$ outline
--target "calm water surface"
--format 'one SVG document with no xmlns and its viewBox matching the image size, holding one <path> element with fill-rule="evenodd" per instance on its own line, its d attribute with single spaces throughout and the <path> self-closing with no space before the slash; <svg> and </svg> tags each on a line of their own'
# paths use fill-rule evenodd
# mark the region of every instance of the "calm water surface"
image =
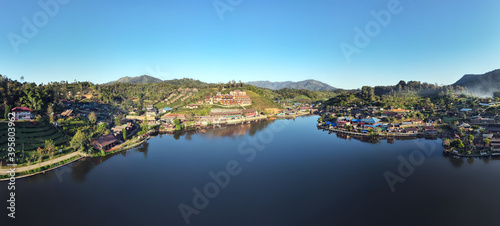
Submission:
<svg viewBox="0 0 500 226">
<path fill-rule="evenodd" d="M 7 219 L 6 201 L 1 209 L 0 225 L 187 225 L 179 210 L 179 204 L 183 203 L 193 208 L 194 188 L 203 191 L 205 185 L 214 181 L 208 174 L 226 170 L 227 163 L 237 163 L 240 173 L 230 177 L 229 183 L 212 198 L 207 198 L 208 204 L 196 214 L 190 215 L 190 225 L 468 225 L 500 225 L 500 220 L 497 216 L 500 205 L 500 159 L 459 159 L 443 156 L 439 140 L 399 140 L 389 143 L 385 140 L 375 143 L 364 142 L 354 139 L 344 139 L 316 128 L 316 116 L 282 120 L 238 126 L 209 131 L 205 134 L 166 135 L 155 137 L 141 147 L 111 156 L 80 161 L 45 174 L 18 180 L 17 185 L 16 220 Z M 400 176 L 405 182 L 396 183 L 392 192 L 384 176 L 387 171 Z M 403 166 L 402 177 L 397 170 L 402 160 L 415 162 L 413 173 Z M 0 181 L 0 194 L 2 201 L 7 199 L 7 184 Z"/>
</svg>

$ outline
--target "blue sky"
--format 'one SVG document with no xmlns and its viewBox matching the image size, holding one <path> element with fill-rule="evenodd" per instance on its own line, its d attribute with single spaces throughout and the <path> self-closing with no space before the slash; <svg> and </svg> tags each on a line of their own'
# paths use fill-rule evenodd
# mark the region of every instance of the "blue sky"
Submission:
<svg viewBox="0 0 500 226">
<path fill-rule="evenodd" d="M 24 76 L 25 80 L 39 83 L 53 81 L 88 81 L 103 83 L 125 76 L 151 75 L 162 79 L 193 78 L 208 82 L 226 82 L 230 80 L 253 81 L 257 80 L 288 81 L 316 79 L 341 88 L 358 88 L 364 85 L 392 85 L 401 80 L 417 80 L 430 83 L 447 84 L 453 83 L 464 74 L 483 73 L 500 68 L 500 12 L 500 1 L 490 0 L 479 1 L 383 0 L 372 1 L 362 0 L 310 0 L 306 1 L 242 0 L 210 0 L 117 1 L 77 0 L 41 0 L 40 2 L 57 3 L 57 11 L 52 4 L 47 12 L 53 12 L 50 16 L 37 1 L 2 0 L 0 4 L 0 73 L 14 79 Z M 356 26 L 367 36 L 367 23 L 372 36 L 368 44 L 361 46 L 354 44 Z M 391 18 L 385 17 L 386 26 L 380 25 L 370 12 L 388 12 Z M 353 53 L 348 61 L 340 47 L 342 43 L 357 48 L 357 53 Z M 213 2 L 232 10 L 217 12 Z M 29 29 L 30 24 L 36 28 L 36 33 Z"/>
</svg>

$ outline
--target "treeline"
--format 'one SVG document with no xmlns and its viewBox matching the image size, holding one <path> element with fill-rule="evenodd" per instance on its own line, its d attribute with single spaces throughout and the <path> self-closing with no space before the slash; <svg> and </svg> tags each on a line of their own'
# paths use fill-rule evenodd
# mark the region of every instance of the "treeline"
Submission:
<svg viewBox="0 0 500 226">
<path fill-rule="evenodd" d="M 163 83 L 169 84 L 171 85 L 175 85 L 179 87 L 192 88 L 206 88 L 210 85 L 208 83 L 202 82 L 202 81 L 189 78 L 184 78 L 182 79 L 175 79 L 163 81 Z"/>
<path fill-rule="evenodd" d="M 384 95 L 390 95 L 396 93 L 415 93 L 422 96 L 430 96 L 437 95 L 441 93 L 447 94 L 451 93 L 460 92 L 464 92 L 465 88 L 458 86 L 446 85 L 448 86 L 441 86 L 424 82 L 416 81 L 412 81 L 406 82 L 401 80 L 397 85 L 391 86 L 375 86 L 373 91 L 375 95 L 381 96 Z"/>
<path fill-rule="evenodd" d="M 282 99 L 292 99 L 302 95 L 305 96 L 309 97 L 311 99 L 317 99 L 319 95 L 317 91 L 313 91 L 300 89 L 296 89 L 284 88 L 282 89 L 274 91 L 280 95 Z"/>
<path fill-rule="evenodd" d="M 5 76 L 0 75 L 0 100 L 2 100 L 1 111 L 5 112 L 4 117 L 6 116 L 6 113 L 10 112 L 12 106 L 24 106 L 28 107 L 37 113 L 44 113 L 50 103 L 54 101 L 57 97 L 56 92 L 57 94 L 58 85 L 51 83 L 47 85 L 38 85 L 34 83 L 20 82 L 19 81 L 10 79 Z"/>
</svg>

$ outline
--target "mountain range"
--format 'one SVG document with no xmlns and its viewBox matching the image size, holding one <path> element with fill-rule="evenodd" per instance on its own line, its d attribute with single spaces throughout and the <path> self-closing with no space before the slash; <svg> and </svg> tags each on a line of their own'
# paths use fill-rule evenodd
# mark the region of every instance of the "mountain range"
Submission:
<svg viewBox="0 0 500 226">
<path fill-rule="evenodd" d="M 314 91 L 331 91 L 337 89 L 325 83 L 315 80 L 310 79 L 308 80 L 301 81 L 295 82 L 290 81 L 280 82 L 260 81 L 256 81 L 246 82 L 246 84 L 253 85 L 262 88 L 266 88 L 270 89 L 277 90 L 285 88 L 296 89 L 304 89 Z"/>
<path fill-rule="evenodd" d="M 494 91 L 500 90 L 500 68 L 483 74 L 467 74 L 451 85 L 456 86 L 466 87 L 469 93 L 479 96 L 491 96 Z M 253 85 L 262 88 L 277 90 L 285 88 L 296 89 L 303 89 L 315 91 L 335 90 L 338 89 L 325 83 L 315 80 L 310 79 L 296 82 L 289 81 L 281 82 L 259 81 L 254 81 L 246 82 L 246 84 Z M 207 85 L 207 83 L 198 80 L 185 78 L 181 79 L 164 80 L 146 75 L 134 77 L 123 77 L 115 81 L 112 81 L 104 84 L 125 83 L 130 83 L 134 84 L 143 83 L 156 83 L 161 82 L 178 85 L 192 84 L 193 85 Z"/>
</svg>

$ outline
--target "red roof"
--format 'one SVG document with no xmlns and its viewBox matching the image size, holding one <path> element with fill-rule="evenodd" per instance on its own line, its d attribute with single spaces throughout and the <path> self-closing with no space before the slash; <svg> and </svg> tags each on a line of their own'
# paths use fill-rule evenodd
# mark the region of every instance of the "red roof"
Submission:
<svg viewBox="0 0 500 226">
<path fill-rule="evenodd" d="M 20 111 L 31 111 L 29 112 L 33 111 L 29 108 L 27 107 L 16 107 L 11 110 L 17 112 Z"/>
</svg>

